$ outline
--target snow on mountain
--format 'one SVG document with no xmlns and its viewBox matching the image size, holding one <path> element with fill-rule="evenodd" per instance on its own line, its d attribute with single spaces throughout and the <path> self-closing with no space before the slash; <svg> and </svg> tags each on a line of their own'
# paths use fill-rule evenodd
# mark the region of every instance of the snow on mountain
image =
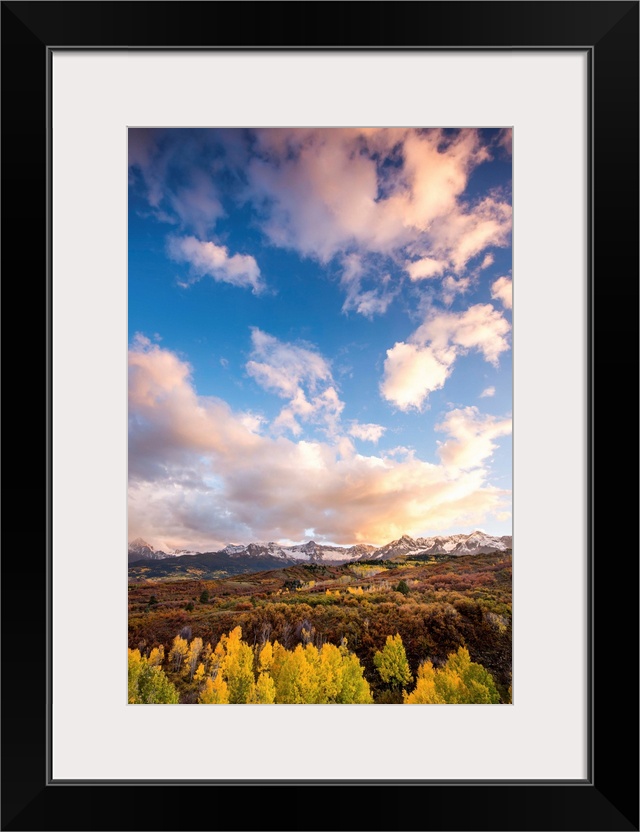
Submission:
<svg viewBox="0 0 640 832">
<path fill-rule="evenodd" d="M 469 554 L 482 554 L 510 549 L 512 545 L 512 536 L 495 537 L 480 531 L 475 531 L 470 534 L 460 534 L 414 539 L 406 535 L 381 547 L 362 559 L 374 559 L 387 560 L 410 555 L 425 555 L 448 554 L 459 556 Z"/>
<path fill-rule="evenodd" d="M 499 538 L 489 535 L 481 531 L 475 531 L 464 540 L 460 541 L 450 553 L 454 555 L 484 554 L 496 551 L 503 551 L 512 547 L 512 540 L 511 536 L 506 536 Z"/>
<path fill-rule="evenodd" d="M 450 554 L 456 556 L 504 551 L 512 547 L 512 536 L 496 537 L 477 530 L 469 534 L 459 534 L 415 539 L 405 535 L 378 548 L 368 544 L 359 544 L 349 547 L 320 544 L 311 539 L 307 543 L 289 546 L 272 542 L 265 543 L 229 544 L 217 553 L 226 555 L 230 558 L 250 558 L 256 561 L 278 559 L 286 563 L 307 562 L 340 564 L 362 560 L 388 560 L 414 555 Z M 199 554 L 191 550 L 178 549 L 168 552 L 158 550 L 138 537 L 128 545 L 129 563 L 144 559 L 157 559 Z"/>
<path fill-rule="evenodd" d="M 191 555 L 198 553 L 187 549 L 177 549 L 165 551 L 157 549 L 139 537 L 128 544 L 128 562 L 131 563 L 142 559 L 151 560 L 157 560 L 185 555 Z"/>
<path fill-rule="evenodd" d="M 128 560 L 130 563 L 143 559 L 159 559 L 164 557 L 164 553 L 156 551 L 155 548 L 139 537 L 128 544 Z"/>
</svg>

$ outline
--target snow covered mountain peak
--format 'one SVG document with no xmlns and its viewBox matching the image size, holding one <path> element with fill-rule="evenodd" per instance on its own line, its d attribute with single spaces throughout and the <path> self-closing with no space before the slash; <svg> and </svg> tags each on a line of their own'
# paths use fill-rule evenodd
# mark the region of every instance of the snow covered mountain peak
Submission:
<svg viewBox="0 0 640 832">
<path fill-rule="evenodd" d="M 480 530 L 476 530 L 469 534 L 462 533 L 446 536 L 438 536 L 415 539 L 406 534 L 380 547 L 367 544 L 358 544 L 348 547 L 319 543 L 314 540 L 294 545 L 281 544 L 271 541 L 267 543 L 228 544 L 216 553 L 224 555 L 231 559 L 249 558 L 257 564 L 262 562 L 269 565 L 262 568 L 273 568 L 279 562 L 290 564 L 298 562 L 332 563 L 337 564 L 366 560 L 386 560 L 424 555 L 446 555 L 459 556 L 506 551 L 511 549 L 513 539 L 508 535 L 497 537 Z M 195 555 L 200 553 L 181 549 L 168 552 L 157 550 L 139 537 L 129 544 L 129 562 L 145 559 L 160 559 L 180 556 L 186 554 Z"/>
</svg>

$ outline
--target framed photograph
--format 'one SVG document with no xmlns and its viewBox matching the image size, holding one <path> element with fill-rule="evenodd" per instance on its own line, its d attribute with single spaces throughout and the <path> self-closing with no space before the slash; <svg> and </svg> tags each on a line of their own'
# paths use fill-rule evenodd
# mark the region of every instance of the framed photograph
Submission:
<svg viewBox="0 0 640 832">
<path fill-rule="evenodd" d="M 638 288 L 638 2 L 277 4 L 3 2 L 5 274 L 22 274 L 17 302 L 30 311 L 46 357 L 46 494 L 36 504 L 46 523 L 40 547 L 14 539 L 3 556 L 4 767 L 2 829 L 323 829 L 638 829 L 637 671 L 637 557 L 616 531 L 624 527 L 629 493 L 618 484 L 629 438 L 611 382 L 613 358 L 636 328 Z M 10 491 L 33 503 L 33 474 L 18 465 Z M 632 744 L 632 766 L 615 751 L 622 737 Z M 286 798 L 294 811 L 266 809 Z M 18 643 L 29 650 L 22 672 Z"/>
</svg>

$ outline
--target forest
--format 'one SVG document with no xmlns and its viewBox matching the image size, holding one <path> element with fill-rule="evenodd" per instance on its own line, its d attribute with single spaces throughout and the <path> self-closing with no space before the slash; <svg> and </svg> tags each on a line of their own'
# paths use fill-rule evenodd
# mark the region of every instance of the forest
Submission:
<svg viewBox="0 0 640 832">
<path fill-rule="evenodd" d="M 129 702 L 133 704 L 294 704 L 494 704 L 511 702 L 511 553 L 457 557 L 424 557 L 397 562 L 361 562 L 336 566 L 314 563 L 214 580 L 133 580 L 129 586 Z"/>
</svg>

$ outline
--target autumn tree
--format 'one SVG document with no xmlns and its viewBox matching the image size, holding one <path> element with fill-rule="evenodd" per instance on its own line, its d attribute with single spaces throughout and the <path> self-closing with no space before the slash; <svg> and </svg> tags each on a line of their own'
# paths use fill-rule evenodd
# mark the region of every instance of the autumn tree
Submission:
<svg viewBox="0 0 640 832">
<path fill-rule="evenodd" d="M 274 681 L 269 674 L 265 672 L 261 672 L 258 677 L 254 690 L 252 702 L 260 704 L 271 704 L 275 702 L 276 690 Z"/>
<path fill-rule="evenodd" d="M 416 686 L 411 694 L 403 693 L 404 702 L 407 704 L 443 704 L 446 700 L 442 698 L 436 687 L 436 671 L 431 661 L 428 661 L 421 664 L 418 669 L 416 682 Z"/>
<path fill-rule="evenodd" d="M 228 687 L 229 703 L 246 703 L 252 698 L 255 681 L 253 670 L 253 650 L 241 639 L 242 631 L 240 627 L 236 627 L 227 635 L 222 636 L 213 653 L 212 661 L 214 668 L 221 675 Z"/>
<path fill-rule="evenodd" d="M 431 662 L 425 662 L 419 667 L 415 690 L 410 694 L 404 694 L 405 704 L 494 704 L 499 703 L 500 699 L 493 677 L 482 665 L 471 661 L 469 651 L 464 647 L 460 647 L 457 652 L 450 654 L 444 666 L 435 670 Z"/>
<path fill-rule="evenodd" d="M 151 666 L 160 666 L 163 664 L 165 655 L 164 650 L 164 646 L 160 645 L 159 647 L 156 647 L 151 650 L 148 661 Z"/>
<path fill-rule="evenodd" d="M 184 673 L 189 676 L 189 679 L 192 680 L 199 662 L 200 655 L 203 649 L 203 640 L 197 637 L 192 640 L 185 658 L 184 665 Z"/>
<path fill-rule="evenodd" d="M 412 678 L 404 646 L 400 634 L 394 636 L 387 636 L 386 642 L 382 651 L 377 651 L 374 656 L 374 663 L 383 682 L 395 689 L 403 688 L 411 682 Z"/>
<path fill-rule="evenodd" d="M 178 694 L 176 688 L 167 678 L 160 666 L 150 664 L 149 660 L 141 654 L 139 650 L 128 649 L 128 703 L 133 704 L 173 704 L 178 703 Z"/>
<path fill-rule="evenodd" d="M 227 704 L 229 701 L 228 686 L 219 673 L 215 678 L 208 677 L 205 682 L 204 688 L 199 697 L 198 704 Z"/>
<path fill-rule="evenodd" d="M 184 659 L 187 655 L 189 650 L 187 639 L 180 636 L 175 636 L 172 647 L 169 653 L 169 661 L 173 666 L 174 672 L 178 672 L 182 665 Z"/>
</svg>

